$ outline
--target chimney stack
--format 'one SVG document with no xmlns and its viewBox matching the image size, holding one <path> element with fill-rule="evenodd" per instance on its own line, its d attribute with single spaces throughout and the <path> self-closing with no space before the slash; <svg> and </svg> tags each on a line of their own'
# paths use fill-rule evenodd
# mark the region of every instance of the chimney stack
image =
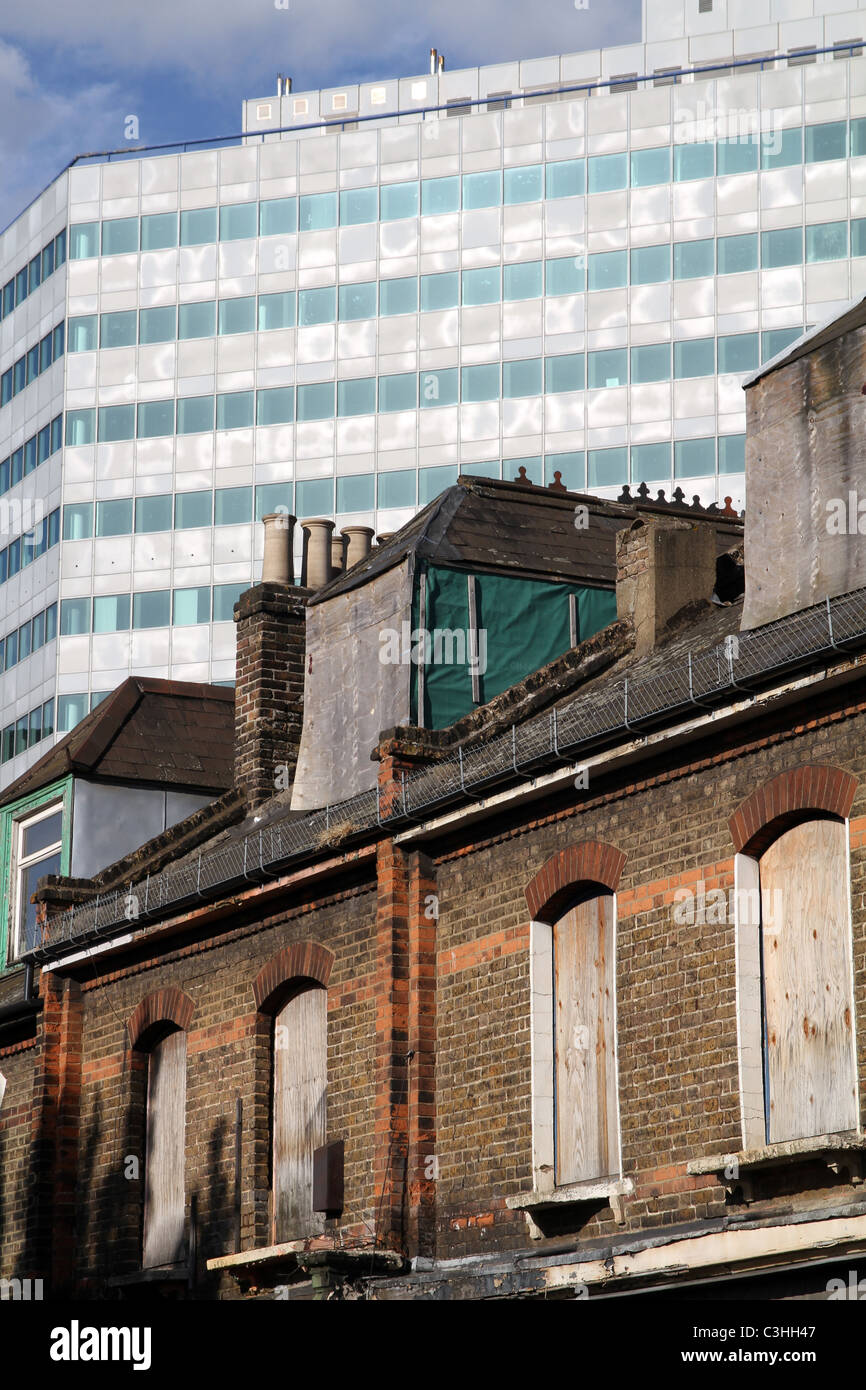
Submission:
<svg viewBox="0 0 866 1390">
<path fill-rule="evenodd" d="M 616 535 L 617 572 L 616 591 L 618 620 L 631 618 L 635 626 L 635 654 L 645 655 L 655 647 L 675 615 L 688 604 L 700 600 L 709 601 L 716 587 L 716 537 L 712 524 L 662 518 L 639 518 Z"/>
<path fill-rule="evenodd" d="M 373 537 L 375 533 L 373 528 L 360 525 L 351 525 L 343 528 L 342 533 L 347 539 L 346 559 L 345 564 L 347 570 L 368 556 L 371 550 Z"/>
<path fill-rule="evenodd" d="M 310 589 L 318 589 L 328 583 L 331 577 L 331 536 L 335 525 L 334 521 L 326 518 L 305 519 L 302 524 L 306 535 L 306 586 Z"/>
</svg>

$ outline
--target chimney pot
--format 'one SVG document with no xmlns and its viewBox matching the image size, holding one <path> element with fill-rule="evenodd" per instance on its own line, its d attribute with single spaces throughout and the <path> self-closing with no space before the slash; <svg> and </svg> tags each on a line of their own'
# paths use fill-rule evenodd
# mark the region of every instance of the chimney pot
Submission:
<svg viewBox="0 0 866 1390">
<path fill-rule="evenodd" d="M 342 528 L 342 533 L 347 539 L 346 558 L 345 562 L 347 570 L 368 556 L 372 546 L 372 540 L 375 533 L 373 528 L 361 525 L 354 525 Z"/>
<path fill-rule="evenodd" d="M 331 563 L 332 575 L 335 576 L 343 571 L 345 567 L 345 552 L 346 546 L 345 535 L 334 533 L 331 538 Z"/>
<path fill-rule="evenodd" d="M 262 572 L 262 582 L 273 582 L 287 584 L 293 583 L 293 534 L 296 517 L 285 512 L 270 513 L 263 518 L 264 534 L 264 550 Z"/>
<path fill-rule="evenodd" d="M 302 525 L 307 537 L 306 552 L 306 586 L 311 589 L 318 589 L 328 583 L 331 577 L 331 537 L 335 524 L 333 520 L 325 518 L 304 519 Z"/>
</svg>

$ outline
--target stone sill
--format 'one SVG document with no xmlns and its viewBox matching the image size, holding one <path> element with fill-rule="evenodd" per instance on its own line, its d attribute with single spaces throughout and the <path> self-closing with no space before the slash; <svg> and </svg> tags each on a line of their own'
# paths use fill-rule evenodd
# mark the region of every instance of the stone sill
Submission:
<svg viewBox="0 0 866 1390">
<path fill-rule="evenodd" d="M 181 1262 L 176 1264 L 152 1267 L 135 1271 L 130 1274 L 113 1276 L 108 1279 L 108 1284 L 113 1287 L 120 1287 L 157 1283 L 189 1283 L 190 1277 L 189 1265 L 185 1262 Z"/>
<path fill-rule="evenodd" d="M 399 1252 L 380 1249 L 366 1248 L 342 1249 L 338 1247 L 311 1247 L 310 1241 L 301 1239 L 208 1259 L 207 1268 L 211 1271 L 225 1270 L 240 1277 L 259 1269 L 265 1270 L 284 1265 L 293 1268 L 304 1265 L 338 1265 L 345 1268 L 362 1261 L 379 1273 L 391 1271 L 398 1272 L 404 1268 L 406 1260 Z"/>
<path fill-rule="evenodd" d="M 540 1216 L 547 1212 L 603 1202 L 611 1205 L 617 1224 L 622 1224 L 625 1220 L 622 1205 L 622 1198 L 633 1191 L 634 1185 L 631 1179 L 607 1178 L 587 1182 L 565 1185 L 545 1191 L 534 1190 L 506 1198 L 507 1209 L 525 1211 L 532 1238 L 540 1238 L 543 1233 L 533 1219 L 533 1212 L 537 1212 Z"/>
<path fill-rule="evenodd" d="M 751 1176 L 761 1171 L 811 1160 L 823 1161 L 835 1174 L 847 1169 L 851 1185 L 858 1185 L 866 1179 L 866 1133 L 855 1130 L 779 1142 L 733 1153 L 712 1155 L 688 1162 L 686 1170 L 690 1176 L 718 1175 L 728 1191 L 740 1186 L 745 1202 L 751 1201 L 752 1188 Z"/>
</svg>

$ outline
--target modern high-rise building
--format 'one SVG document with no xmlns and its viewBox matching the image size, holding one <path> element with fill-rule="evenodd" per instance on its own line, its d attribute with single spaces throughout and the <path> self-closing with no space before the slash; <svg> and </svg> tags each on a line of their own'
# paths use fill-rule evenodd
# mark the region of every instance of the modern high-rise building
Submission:
<svg viewBox="0 0 866 1390">
<path fill-rule="evenodd" d="M 279 78 L 277 95 L 245 102 L 242 134 L 233 141 L 77 159 L 0 236 L 0 786 L 9 783 L 129 674 L 231 683 L 234 666 L 233 602 L 258 576 L 262 514 L 279 509 L 390 533 L 462 473 L 533 480 L 618 496 L 625 484 L 744 505 L 744 376 L 866 288 L 866 5 L 837 0 L 645 0 L 641 42 L 597 51 L 579 50 L 586 7 L 576 0 L 568 55 L 448 72 L 434 56 L 429 74 L 304 93 Z"/>
</svg>

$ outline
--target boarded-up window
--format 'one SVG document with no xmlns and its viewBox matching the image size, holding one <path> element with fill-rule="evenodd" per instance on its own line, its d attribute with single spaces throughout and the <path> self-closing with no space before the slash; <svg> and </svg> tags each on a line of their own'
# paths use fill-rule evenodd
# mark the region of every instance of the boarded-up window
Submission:
<svg viewBox="0 0 866 1390">
<path fill-rule="evenodd" d="M 609 1176 L 618 1170 L 614 1000 L 614 897 L 607 893 L 587 898 L 564 914 L 554 926 L 554 1006 L 555 1156 L 556 1183 L 560 1185 Z"/>
<path fill-rule="evenodd" d="M 309 988 L 293 996 L 275 1016 L 273 1048 L 273 1222 L 275 1243 L 304 1237 L 322 1226 L 322 1219 L 314 1217 L 312 1202 L 312 1152 L 326 1141 L 327 993 L 323 988 Z"/>
<path fill-rule="evenodd" d="M 176 1029 L 156 1043 L 149 1052 L 147 1091 L 144 1225 L 142 1266 L 147 1268 L 180 1262 L 184 1254 L 184 1219 L 185 1193 L 184 1174 L 186 1086 L 186 1034 Z"/>
<path fill-rule="evenodd" d="M 767 1142 L 779 1142 L 856 1128 L 858 1107 L 853 1047 L 846 825 L 832 820 L 817 820 L 799 824 L 779 837 L 760 858 L 763 1043 Z"/>
</svg>

